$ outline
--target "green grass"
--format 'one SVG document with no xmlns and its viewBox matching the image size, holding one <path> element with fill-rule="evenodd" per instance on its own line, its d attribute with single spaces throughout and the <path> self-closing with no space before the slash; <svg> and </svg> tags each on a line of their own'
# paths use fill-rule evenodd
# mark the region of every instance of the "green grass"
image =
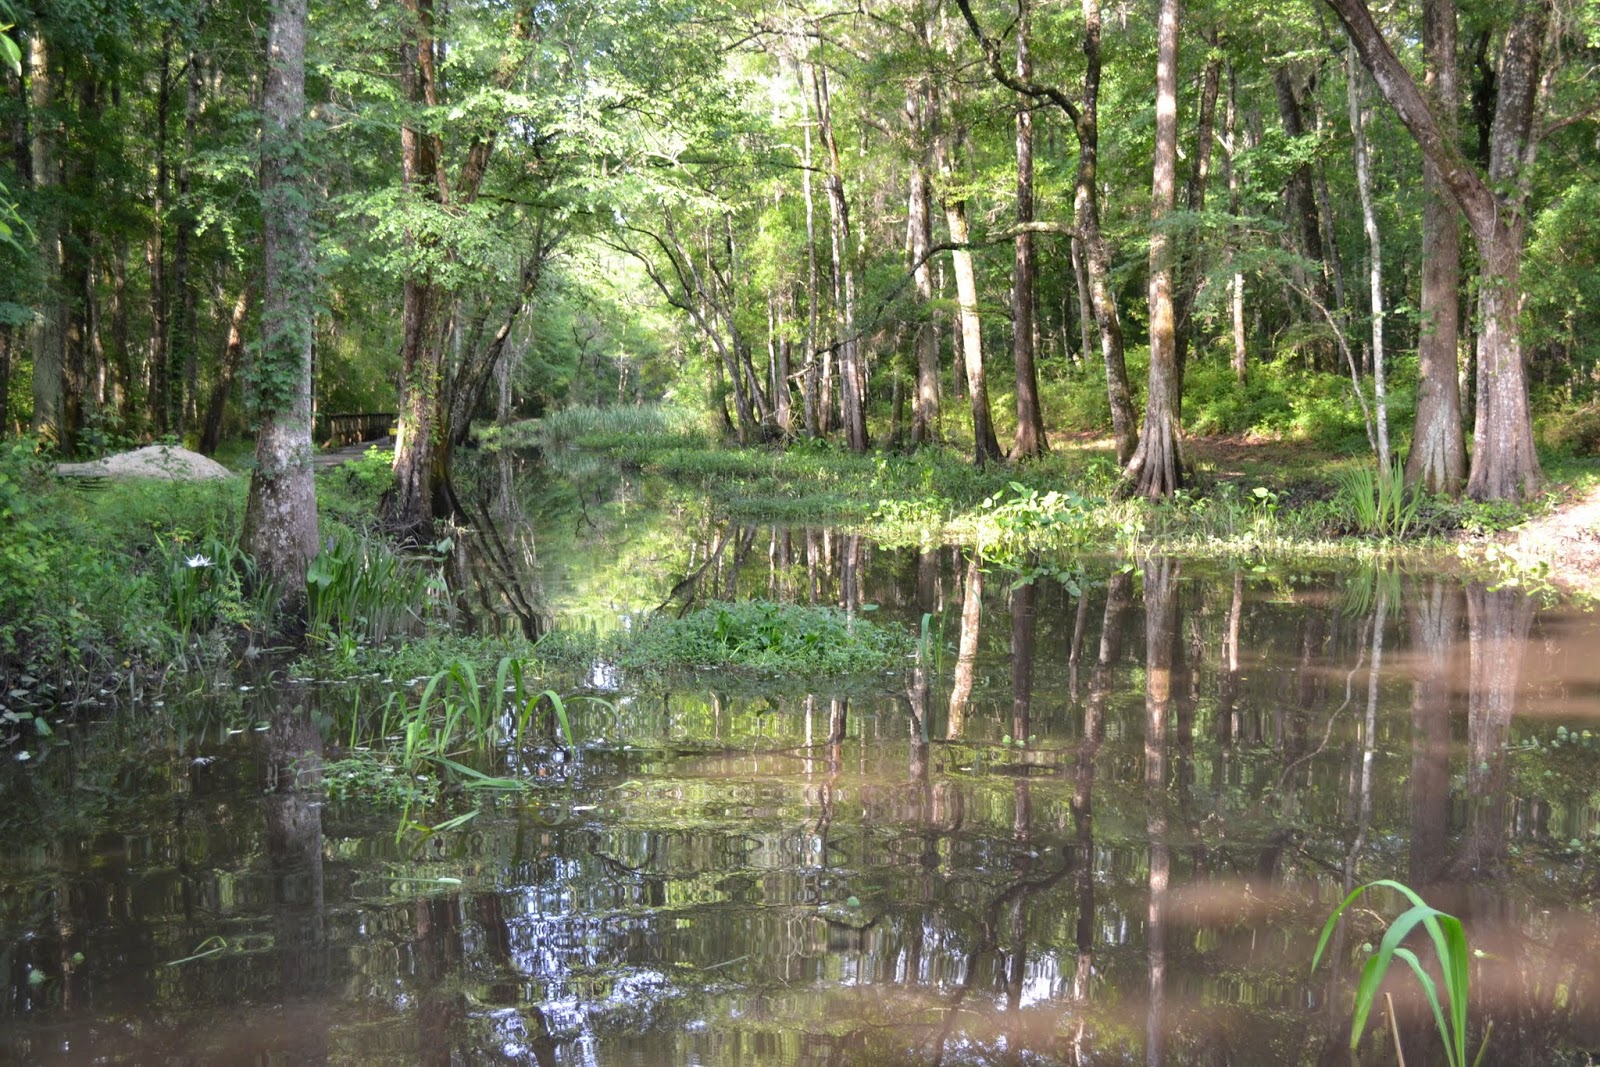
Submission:
<svg viewBox="0 0 1600 1067">
<path fill-rule="evenodd" d="M 762 600 L 710 603 L 680 618 L 659 615 L 633 634 L 619 635 L 616 655 L 624 667 L 654 670 L 722 669 L 769 674 L 792 674 L 804 679 L 883 672 L 904 666 L 914 646 L 909 634 L 833 607 L 783 604 Z"/>
</svg>

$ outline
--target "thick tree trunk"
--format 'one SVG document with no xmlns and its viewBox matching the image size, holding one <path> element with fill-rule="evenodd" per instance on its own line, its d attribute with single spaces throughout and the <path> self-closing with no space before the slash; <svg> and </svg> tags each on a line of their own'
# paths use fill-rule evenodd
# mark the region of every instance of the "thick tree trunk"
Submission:
<svg viewBox="0 0 1600 1067">
<path fill-rule="evenodd" d="M 1173 295 L 1174 250 L 1164 220 L 1176 207 L 1177 75 L 1180 14 L 1177 0 L 1162 0 L 1159 21 L 1155 143 L 1153 171 L 1149 298 L 1150 316 L 1150 363 L 1146 412 L 1138 448 L 1125 474 L 1134 491 L 1153 498 L 1168 496 L 1181 487 L 1183 478 L 1179 416 L 1182 385 L 1177 361 Z"/>
<path fill-rule="evenodd" d="M 1425 160 L 1421 276 L 1418 396 L 1412 443 L 1406 466 L 1406 485 L 1452 496 L 1459 494 L 1465 479 L 1466 463 L 1461 413 L 1458 360 L 1461 259 L 1459 213 L 1434 164 Z M 1423 39 L 1426 67 L 1425 92 L 1445 135 L 1455 143 L 1459 94 L 1456 67 L 1457 22 L 1454 0 L 1423 0 Z"/>
<path fill-rule="evenodd" d="M 957 288 L 960 328 L 960 348 L 973 422 L 975 464 L 982 466 L 1001 459 L 1002 454 L 994 431 L 983 359 L 981 325 L 978 309 L 977 287 L 972 253 L 964 247 L 951 251 Z M 945 205 L 947 224 L 952 242 L 963 246 L 970 240 L 965 200 L 949 199 Z"/>
<path fill-rule="evenodd" d="M 51 66 L 50 45 L 37 27 L 29 40 L 29 108 L 32 127 L 31 160 L 33 187 L 43 202 L 38 225 L 38 249 L 45 273 L 43 302 L 33 330 L 33 399 L 32 432 L 46 442 L 64 447 L 65 322 L 66 307 L 62 291 L 63 247 L 60 208 L 52 199 L 59 183 L 57 134 L 58 122 L 54 114 L 55 96 Z"/>
<path fill-rule="evenodd" d="M 198 451 L 207 456 L 213 455 L 219 443 L 226 406 L 244 352 L 244 332 L 252 293 L 250 284 L 244 284 L 233 306 L 227 334 L 218 365 L 218 373 L 204 414 Z"/>
<path fill-rule="evenodd" d="M 1550 11 L 1547 0 L 1521 0 L 1502 52 L 1487 182 L 1471 168 L 1452 139 L 1447 137 L 1414 80 L 1388 46 L 1363 0 L 1327 0 L 1350 34 L 1370 72 L 1465 215 L 1477 239 L 1480 260 L 1478 361 L 1481 391 L 1467 493 L 1477 499 L 1522 499 L 1536 492 L 1542 477 L 1534 450 L 1526 376 L 1520 345 L 1520 270 L 1524 229 L 1522 172 L 1531 161 L 1533 145 L 1531 138 L 1543 41 Z"/>
<path fill-rule="evenodd" d="M 311 355 L 315 274 L 312 259 L 307 158 L 304 140 L 307 0 L 273 0 L 268 35 L 268 66 L 264 98 L 260 177 L 263 218 L 263 337 L 253 378 L 260 421 L 244 526 L 244 543 L 264 577 L 273 582 L 292 611 L 304 604 L 306 567 L 317 550 L 317 513 L 311 454 Z"/>
<path fill-rule="evenodd" d="M 1092 308 L 1102 350 L 1116 453 L 1119 464 L 1127 464 L 1135 453 L 1138 430 L 1125 363 L 1120 318 L 1110 284 L 1110 256 L 1101 230 L 1098 185 L 1098 105 L 1102 68 L 1101 45 L 1102 22 L 1099 0 L 1082 0 L 1085 23 L 1083 46 L 1086 62 L 1083 103 L 1076 127 L 1079 144 L 1079 160 L 1074 187 L 1074 217 L 1082 238 L 1084 265 L 1088 278 Z"/>
<path fill-rule="evenodd" d="M 96 406 L 92 390 L 95 336 L 94 312 L 95 302 L 94 260 L 97 237 L 92 217 L 82 208 L 73 210 L 65 228 L 68 236 L 62 247 L 61 278 L 64 323 L 61 439 L 64 452 L 76 453 L 82 432 L 94 415 Z M 78 151 L 71 154 L 66 167 L 66 188 L 73 197 L 92 197 L 96 188 L 95 152 Z M 79 120 L 89 122 L 98 110 L 97 83 L 93 74 L 85 74 L 78 85 Z"/>
<path fill-rule="evenodd" d="M 1047 448 L 1039 397 L 1034 345 L 1037 272 L 1032 235 L 1024 231 L 1015 239 L 1012 305 L 1013 348 L 1017 426 L 1011 454 L 1013 458 L 1026 458 L 1043 454 Z M 1034 221 L 1034 185 L 1032 100 L 1020 96 L 1016 118 L 1017 222 L 1024 225 Z M 1016 74 L 1020 80 L 1031 81 L 1032 71 L 1029 53 L 1029 0 L 1020 0 L 1017 33 Z"/>
</svg>

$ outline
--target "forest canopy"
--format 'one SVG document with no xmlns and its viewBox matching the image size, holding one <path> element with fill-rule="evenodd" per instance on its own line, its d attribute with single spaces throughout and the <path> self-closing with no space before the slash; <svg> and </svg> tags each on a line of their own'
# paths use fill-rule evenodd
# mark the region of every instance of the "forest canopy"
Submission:
<svg viewBox="0 0 1600 1067">
<path fill-rule="evenodd" d="M 1162 496 L 1183 484 L 1185 433 L 1319 434 L 1406 464 L 1409 483 L 1491 499 L 1527 497 L 1540 484 L 1533 421 L 1558 413 L 1570 447 L 1587 448 L 1596 377 L 1595 80 L 1600 31 L 1593 4 L 1424 0 L 1372 11 L 1360 0 L 1271 4 L 880 0 L 865 4 L 621 2 L 351 4 L 313 0 L 306 15 L 303 144 L 295 172 L 311 233 L 312 397 L 317 412 L 398 412 L 402 428 L 397 519 L 413 527 L 438 510 L 452 455 L 484 421 L 535 417 L 573 405 L 627 405 L 663 399 L 702 412 L 739 443 L 828 438 L 851 450 L 954 445 L 981 464 L 1036 455 L 1068 436 L 1110 437 L 1131 489 Z M 74 457 L 167 438 L 210 452 L 262 425 L 263 118 L 270 5 L 237 0 L 177 4 L 0 0 L 6 32 L 0 129 L 0 428 Z M 1324 412 L 1263 399 L 1269 383 L 1311 374 L 1333 383 Z"/>
</svg>

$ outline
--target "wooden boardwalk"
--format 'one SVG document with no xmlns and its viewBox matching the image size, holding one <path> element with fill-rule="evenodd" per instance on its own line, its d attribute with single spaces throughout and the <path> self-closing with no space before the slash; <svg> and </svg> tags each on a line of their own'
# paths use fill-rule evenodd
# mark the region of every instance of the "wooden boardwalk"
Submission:
<svg viewBox="0 0 1600 1067">
<path fill-rule="evenodd" d="M 375 447 L 382 449 L 391 449 L 395 445 L 392 437 L 380 440 L 364 442 L 343 446 L 335 449 L 318 451 L 313 456 L 313 464 L 316 471 L 331 469 L 364 455 L 368 449 Z"/>
</svg>

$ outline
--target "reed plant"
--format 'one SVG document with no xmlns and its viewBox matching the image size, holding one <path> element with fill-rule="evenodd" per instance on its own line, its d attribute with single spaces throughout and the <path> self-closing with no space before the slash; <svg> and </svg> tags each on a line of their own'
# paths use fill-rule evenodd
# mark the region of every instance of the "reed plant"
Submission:
<svg viewBox="0 0 1600 1067">
<path fill-rule="evenodd" d="M 646 443 L 656 447 L 671 445 L 703 447 L 707 440 L 701 417 L 681 409 L 654 404 L 644 405 L 599 407 L 579 406 L 548 414 L 538 421 L 538 442 L 545 448 L 575 445 L 593 448 L 610 448 L 634 442 Z"/>
<path fill-rule="evenodd" d="M 1468 1005 L 1471 958 L 1461 920 L 1430 906 L 1413 889 L 1397 881 L 1384 879 L 1368 883 L 1351 892 L 1329 917 L 1321 933 L 1312 964 L 1314 973 L 1342 914 L 1356 900 L 1376 888 L 1396 890 L 1412 904 L 1390 924 L 1380 944 L 1364 966 L 1357 986 L 1350 1038 L 1350 1049 L 1356 1050 L 1385 977 L 1396 958 L 1404 962 L 1416 978 L 1431 1011 L 1444 1047 L 1448 1067 L 1468 1067 Z M 1427 932 L 1435 950 L 1443 984 L 1443 1001 L 1439 985 L 1414 952 L 1402 944 L 1419 925 Z M 1397 1052 L 1403 1067 L 1404 1057 L 1391 1003 L 1389 1014 Z M 1487 1032 L 1475 1058 L 1469 1062 L 1474 1067 L 1482 1063 L 1489 1036 Z"/>
<path fill-rule="evenodd" d="M 424 617 L 426 607 L 440 586 L 439 578 L 413 560 L 403 558 L 381 539 L 340 529 L 328 537 L 307 570 L 308 631 L 313 641 L 326 643 L 338 635 L 353 635 L 378 642 L 409 630 Z"/>
<path fill-rule="evenodd" d="M 1423 494 L 1405 488 L 1403 470 L 1397 463 L 1387 468 L 1375 464 L 1348 468 L 1335 473 L 1338 502 L 1361 532 L 1373 536 L 1403 538 L 1415 523 L 1421 509 Z"/>
</svg>

